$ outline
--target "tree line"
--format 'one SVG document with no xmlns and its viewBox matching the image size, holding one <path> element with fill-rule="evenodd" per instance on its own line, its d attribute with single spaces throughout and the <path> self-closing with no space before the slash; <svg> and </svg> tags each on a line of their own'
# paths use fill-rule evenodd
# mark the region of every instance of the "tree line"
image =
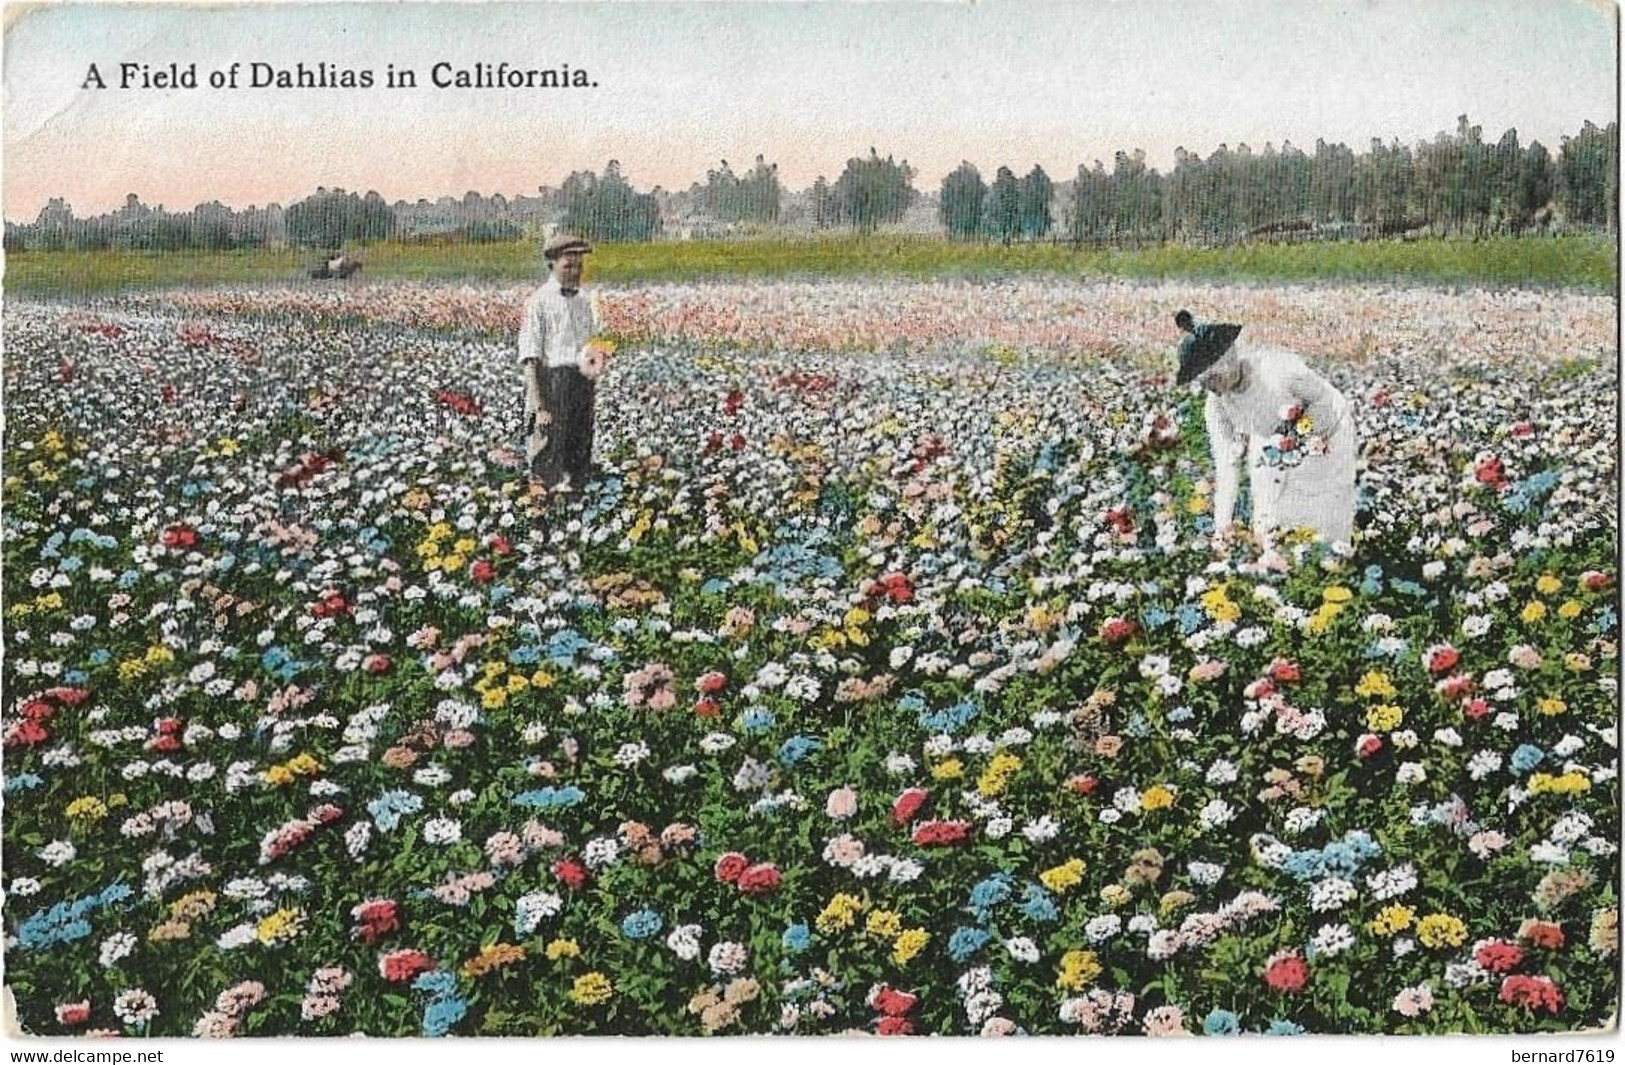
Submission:
<svg viewBox="0 0 1625 1065">
<path fill-rule="evenodd" d="M 1116 152 L 1111 165 L 1079 166 L 1072 181 L 1059 184 L 1037 164 L 1020 176 L 1008 165 L 997 166 L 990 181 L 968 160 L 942 178 L 935 195 L 934 224 L 951 239 L 1008 242 L 1050 239 L 1112 244 L 1380 237 L 1412 234 L 1473 236 L 1555 229 L 1618 229 L 1618 126 L 1587 123 L 1552 152 L 1538 142 L 1523 143 L 1512 128 L 1492 142 L 1463 115 L 1454 130 L 1415 145 L 1372 140 L 1364 152 L 1319 140 L 1307 151 L 1293 145 L 1219 146 L 1205 158 L 1179 147 L 1169 172 L 1151 168 L 1142 150 Z M 926 207 L 915 167 L 873 149 L 848 160 L 833 182 L 822 175 L 802 193 L 787 192 L 774 165 L 758 154 L 751 169 L 737 174 L 725 160 L 685 190 L 636 190 L 613 159 L 602 172 L 573 171 L 558 188 L 539 187 L 536 195 L 386 202 L 379 194 L 322 188 L 292 205 L 236 210 L 214 201 L 181 213 L 145 206 L 132 194 L 118 211 L 80 219 L 62 199 L 52 199 L 32 223 L 5 223 L 7 251 L 74 248 L 225 249 L 287 244 L 326 248 L 381 239 L 513 240 L 558 226 L 607 242 L 798 230 L 877 230 Z"/>
</svg>

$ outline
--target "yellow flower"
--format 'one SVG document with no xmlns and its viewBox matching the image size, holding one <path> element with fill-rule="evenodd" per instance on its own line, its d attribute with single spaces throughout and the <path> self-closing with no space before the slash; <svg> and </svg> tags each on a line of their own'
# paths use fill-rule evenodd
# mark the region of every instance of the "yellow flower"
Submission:
<svg viewBox="0 0 1625 1065">
<path fill-rule="evenodd" d="M 1370 931 L 1379 936 L 1390 936 L 1411 927 L 1414 917 L 1414 911 L 1407 906 L 1396 904 L 1384 908 L 1367 926 Z"/>
<path fill-rule="evenodd" d="M 1363 675 L 1355 689 L 1356 694 L 1363 697 L 1374 697 L 1391 698 L 1397 695 L 1397 691 L 1385 673 L 1378 671 L 1369 671 Z"/>
<path fill-rule="evenodd" d="M 1465 924 L 1459 919 L 1448 914 L 1434 913 L 1422 918 L 1417 924 L 1417 935 L 1422 944 L 1431 949 L 1460 946 L 1465 942 L 1467 931 Z"/>
<path fill-rule="evenodd" d="M 449 538 L 452 534 L 451 526 L 447 523 L 443 522 L 438 522 L 430 527 L 427 534 L 431 540 L 438 541 Z"/>
<path fill-rule="evenodd" d="M 493 710 L 503 707 L 508 699 L 507 690 L 498 688 L 488 690 L 482 695 L 482 708 Z"/>
<path fill-rule="evenodd" d="M 240 453 L 240 446 L 237 441 L 231 438 L 221 438 L 217 440 L 217 446 L 223 456 L 232 456 Z"/>
<path fill-rule="evenodd" d="M 1008 784 L 1008 778 L 1023 766 L 1022 759 L 1007 752 L 998 752 L 991 760 L 989 765 L 978 780 L 978 790 L 983 797 L 992 797 L 1002 793 Z"/>
<path fill-rule="evenodd" d="M 1388 704 L 1373 707 L 1368 710 L 1366 721 L 1369 729 L 1376 732 L 1381 732 L 1396 729 L 1402 724 L 1404 715 L 1400 707 Z"/>
<path fill-rule="evenodd" d="M 256 938 L 263 944 L 270 945 L 279 941 L 294 938 L 303 928 L 303 915 L 301 911 L 284 908 L 275 911 L 259 921 L 256 928 Z"/>
<path fill-rule="evenodd" d="M 930 936 L 924 929 L 914 928 L 903 931 L 897 938 L 894 944 L 892 958 L 898 964 L 905 964 L 919 954 L 929 941 Z"/>
<path fill-rule="evenodd" d="M 933 767 L 931 771 L 934 779 L 941 781 L 946 780 L 957 779 L 963 775 L 963 766 L 959 759 L 949 759 Z"/>
<path fill-rule="evenodd" d="M 1333 585 L 1324 589 L 1322 595 L 1324 601 L 1330 603 L 1346 603 L 1352 599 L 1352 592 L 1346 587 Z"/>
<path fill-rule="evenodd" d="M 506 684 L 507 690 L 509 694 L 516 694 L 525 690 L 529 687 L 529 682 L 523 675 L 515 673 L 508 676 Z"/>
<path fill-rule="evenodd" d="M 870 913 L 865 926 L 868 933 L 888 938 L 893 938 L 899 935 L 902 929 L 900 916 L 895 911 L 881 910 L 875 910 Z"/>
<path fill-rule="evenodd" d="M 611 998 L 615 989 L 609 978 L 601 973 L 595 971 L 581 975 L 575 979 L 570 995 L 571 999 L 579 1005 L 592 1006 L 601 1004 Z"/>
<path fill-rule="evenodd" d="M 524 946 L 502 943 L 494 943 L 481 948 L 479 954 L 465 962 L 462 968 L 466 975 L 476 978 L 524 959 L 526 952 Z"/>
<path fill-rule="evenodd" d="M 145 660 L 148 665 L 160 665 L 173 663 L 175 659 L 174 653 L 166 646 L 155 644 L 148 648 L 145 654 Z"/>
<path fill-rule="evenodd" d="M 1527 624 L 1538 622 L 1546 616 L 1547 610 L 1545 604 L 1537 600 L 1531 600 L 1523 609 L 1520 615 L 1522 621 Z"/>
<path fill-rule="evenodd" d="M 439 553 L 439 546 L 433 539 L 425 539 L 416 546 L 416 553 L 426 558 L 435 558 Z"/>
<path fill-rule="evenodd" d="M 288 768 L 298 775 L 313 775 L 320 772 L 322 768 L 319 762 L 307 752 L 303 752 L 287 763 Z"/>
<path fill-rule="evenodd" d="M 201 889 L 184 895 L 170 903 L 168 908 L 172 917 L 185 920 L 193 920 L 212 912 L 215 906 L 216 898 L 214 893 L 206 889 Z"/>
<path fill-rule="evenodd" d="M 1571 671 L 1578 672 L 1589 670 L 1592 664 L 1588 655 L 1576 652 L 1572 652 L 1565 655 L 1564 660 L 1565 667 Z"/>
<path fill-rule="evenodd" d="M 1546 595 L 1554 594 L 1562 588 L 1562 582 L 1554 575 L 1547 573 L 1538 578 L 1536 585 L 1536 590 L 1539 594 Z"/>
<path fill-rule="evenodd" d="M 860 627 L 868 622 L 872 616 L 870 612 L 860 607 L 855 607 L 847 611 L 844 624 L 848 627 Z"/>
<path fill-rule="evenodd" d="M 441 566 L 447 573 L 455 573 L 461 571 L 466 564 L 466 560 L 461 554 L 451 554 L 444 556 L 441 560 Z"/>
<path fill-rule="evenodd" d="M 1566 703 L 1559 697 L 1545 697 L 1537 701 L 1537 710 L 1544 716 L 1559 716 L 1568 710 Z"/>
<path fill-rule="evenodd" d="M 856 915 L 861 911 L 862 903 L 858 898 L 846 893 L 837 893 L 814 921 L 819 932 L 828 933 L 849 928 L 855 923 Z"/>
<path fill-rule="evenodd" d="M 1057 986 L 1070 990 L 1081 990 L 1102 973 L 1102 967 L 1093 952 L 1085 950 L 1071 950 L 1063 956 L 1057 981 Z"/>
<path fill-rule="evenodd" d="M 1580 615 L 1583 609 L 1579 602 L 1571 599 L 1566 601 L 1559 607 L 1557 612 L 1560 618 L 1567 620 L 1572 620 Z"/>
<path fill-rule="evenodd" d="M 1230 600 L 1224 587 L 1219 586 L 1203 593 L 1201 601 L 1205 610 L 1213 620 L 1220 622 L 1234 622 L 1241 617 L 1240 607 Z"/>
<path fill-rule="evenodd" d="M 92 796 L 83 796 L 70 802 L 66 808 L 66 816 L 71 820 L 90 822 L 98 821 L 107 816 L 109 807 L 100 799 Z"/>
<path fill-rule="evenodd" d="M 574 939 L 556 938 L 548 943 L 545 949 L 545 954 L 548 960 L 555 961 L 562 959 L 580 957 L 580 948 Z"/>
<path fill-rule="evenodd" d="M 1086 866 L 1083 860 L 1074 858 L 1065 863 L 1042 872 L 1039 879 L 1046 888 L 1057 893 L 1063 893 L 1081 882 Z"/>
<path fill-rule="evenodd" d="M 457 540 L 453 543 L 453 551 L 460 555 L 467 555 L 473 553 L 477 548 L 477 542 L 471 538 L 464 537 Z"/>
<path fill-rule="evenodd" d="M 554 677 L 549 673 L 544 670 L 539 670 L 530 676 L 530 682 L 533 687 L 540 689 L 545 689 L 551 687 L 554 682 Z"/>
<path fill-rule="evenodd" d="M 1548 792 L 1558 794 L 1573 794 L 1588 791 L 1592 783 L 1587 775 L 1578 771 L 1571 771 L 1555 777 L 1545 773 L 1536 773 L 1531 776 L 1529 782 L 1529 790 L 1532 795 Z"/>
<path fill-rule="evenodd" d="M 1111 907 L 1121 906 L 1129 901 L 1131 897 L 1130 892 L 1120 884 L 1108 884 L 1100 890 L 1100 897 L 1102 902 Z"/>
<path fill-rule="evenodd" d="M 285 765 L 273 765 L 262 773 L 263 780 L 274 786 L 285 786 L 293 783 L 296 779 L 293 772 Z"/>
<path fill-rule="evenodd" d="M 1141 797 L 1142 810 L 1156 810 L 1168 808 L 1174 804 L 1174 794 L 1165 785 L 1157 784 L 1148 789 Z"/>
</svg>

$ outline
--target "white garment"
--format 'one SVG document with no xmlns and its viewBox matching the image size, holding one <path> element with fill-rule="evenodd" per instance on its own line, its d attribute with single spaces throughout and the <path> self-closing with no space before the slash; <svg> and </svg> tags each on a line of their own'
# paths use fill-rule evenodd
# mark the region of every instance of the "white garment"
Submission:
<svg viewBox="0 0 1625 1065">
<path fill-rule="evenodd" d="M 1208 395 L 1204 417 L 1216 468 L 1214 527 L 1221 529 L 1231 524 L 1239 482 L 1238 465 L 1246 459 L 1253 502 L 1253 530 L 1268 545 L 1271 533 L 1307 526 L 1328 542 L 1345 543 L 1352 539 L 1358 442 L 1352 409 L 1347 399 L 1294 353 L 1280 349 L 1244 348 L 1238 343 L 1236 352 L 1245 373 L 1239 391 Z M 1320 438 L 1324 445 L 1306 448 L 1297 466 L 1268 465 L 1263 458 L 1265 446 L 1274 443 L 1285 409 L 1298 405 L 1314 424 L 1308 436 Z"/>
<path fill-rule="evenodd" d="M 579 290 L 572 296 L 564 296 L 556 277 L 550 277 L 526 301 L 519 336 L 519 358 L 522 363 L 539 357 L 545 367 L 579 366 L 584 347 L 596 331 L 598 317 L 596 301 Z"/>
</svg>

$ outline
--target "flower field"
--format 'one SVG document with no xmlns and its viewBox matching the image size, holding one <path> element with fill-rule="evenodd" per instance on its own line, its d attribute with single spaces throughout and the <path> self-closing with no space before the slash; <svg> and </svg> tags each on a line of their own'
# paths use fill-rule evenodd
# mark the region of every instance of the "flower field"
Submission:
<svg viewBox="0 0 1625 1065">
<path fill-rule="evenodd" d="M 1568 1032 L 1614 1023 L 1618 999 L 1616 303 L 1567 293 L 1017 281 L 992 285 L 796 281 L 626 287 L 601 294 L 619 349 L 599 384 L 599 479 L 567 504 L 536 500 L 518 469 L 520 391 L 512 335 L 523 289 L 435 284 L 171 290 L 83 304 L 6 301 L 4 823 L 6 978 L 26 1030 L 48 1035 L 1057 1034 Z M 1302 543 L 1268 566 L 1245 544 L 1215 552 L 1199 400 L 1171 384 L 1174 309 L 1244 320 L 1248 337 L 1295 346 L 1352 399 L 1364 448 L 1359 539 L 1350 552 Z"/>
</svg>

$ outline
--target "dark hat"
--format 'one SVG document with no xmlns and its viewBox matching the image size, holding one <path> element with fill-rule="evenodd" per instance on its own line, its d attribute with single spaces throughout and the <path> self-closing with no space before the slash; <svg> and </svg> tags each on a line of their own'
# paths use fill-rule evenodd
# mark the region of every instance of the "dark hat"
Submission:
<svg viewBox="0 0 1625 1065">
<path fill-rule="evenodd" d="M 550 261 L 557 259 L 567 252 L 591 253 L 592 249 L 591 245 L 583 238 L 577 235 L 565 233 L 553 235 L 545 244 L 543 250 L 544 259 Z"/>
<path fill-rule="evenodd" d="M 1221 323 L 1196 323 L 1188 311 L 1181 310 L 1176 316 L 1176 322 L 1187 334 L 1181 339 L 1178 352 L 1180 363 L 1175 383 L 1182 385 L 1192 381 L 1222 358 L 1231 347 L 1242 329 L 1241 325 Z"/>
</svg>

